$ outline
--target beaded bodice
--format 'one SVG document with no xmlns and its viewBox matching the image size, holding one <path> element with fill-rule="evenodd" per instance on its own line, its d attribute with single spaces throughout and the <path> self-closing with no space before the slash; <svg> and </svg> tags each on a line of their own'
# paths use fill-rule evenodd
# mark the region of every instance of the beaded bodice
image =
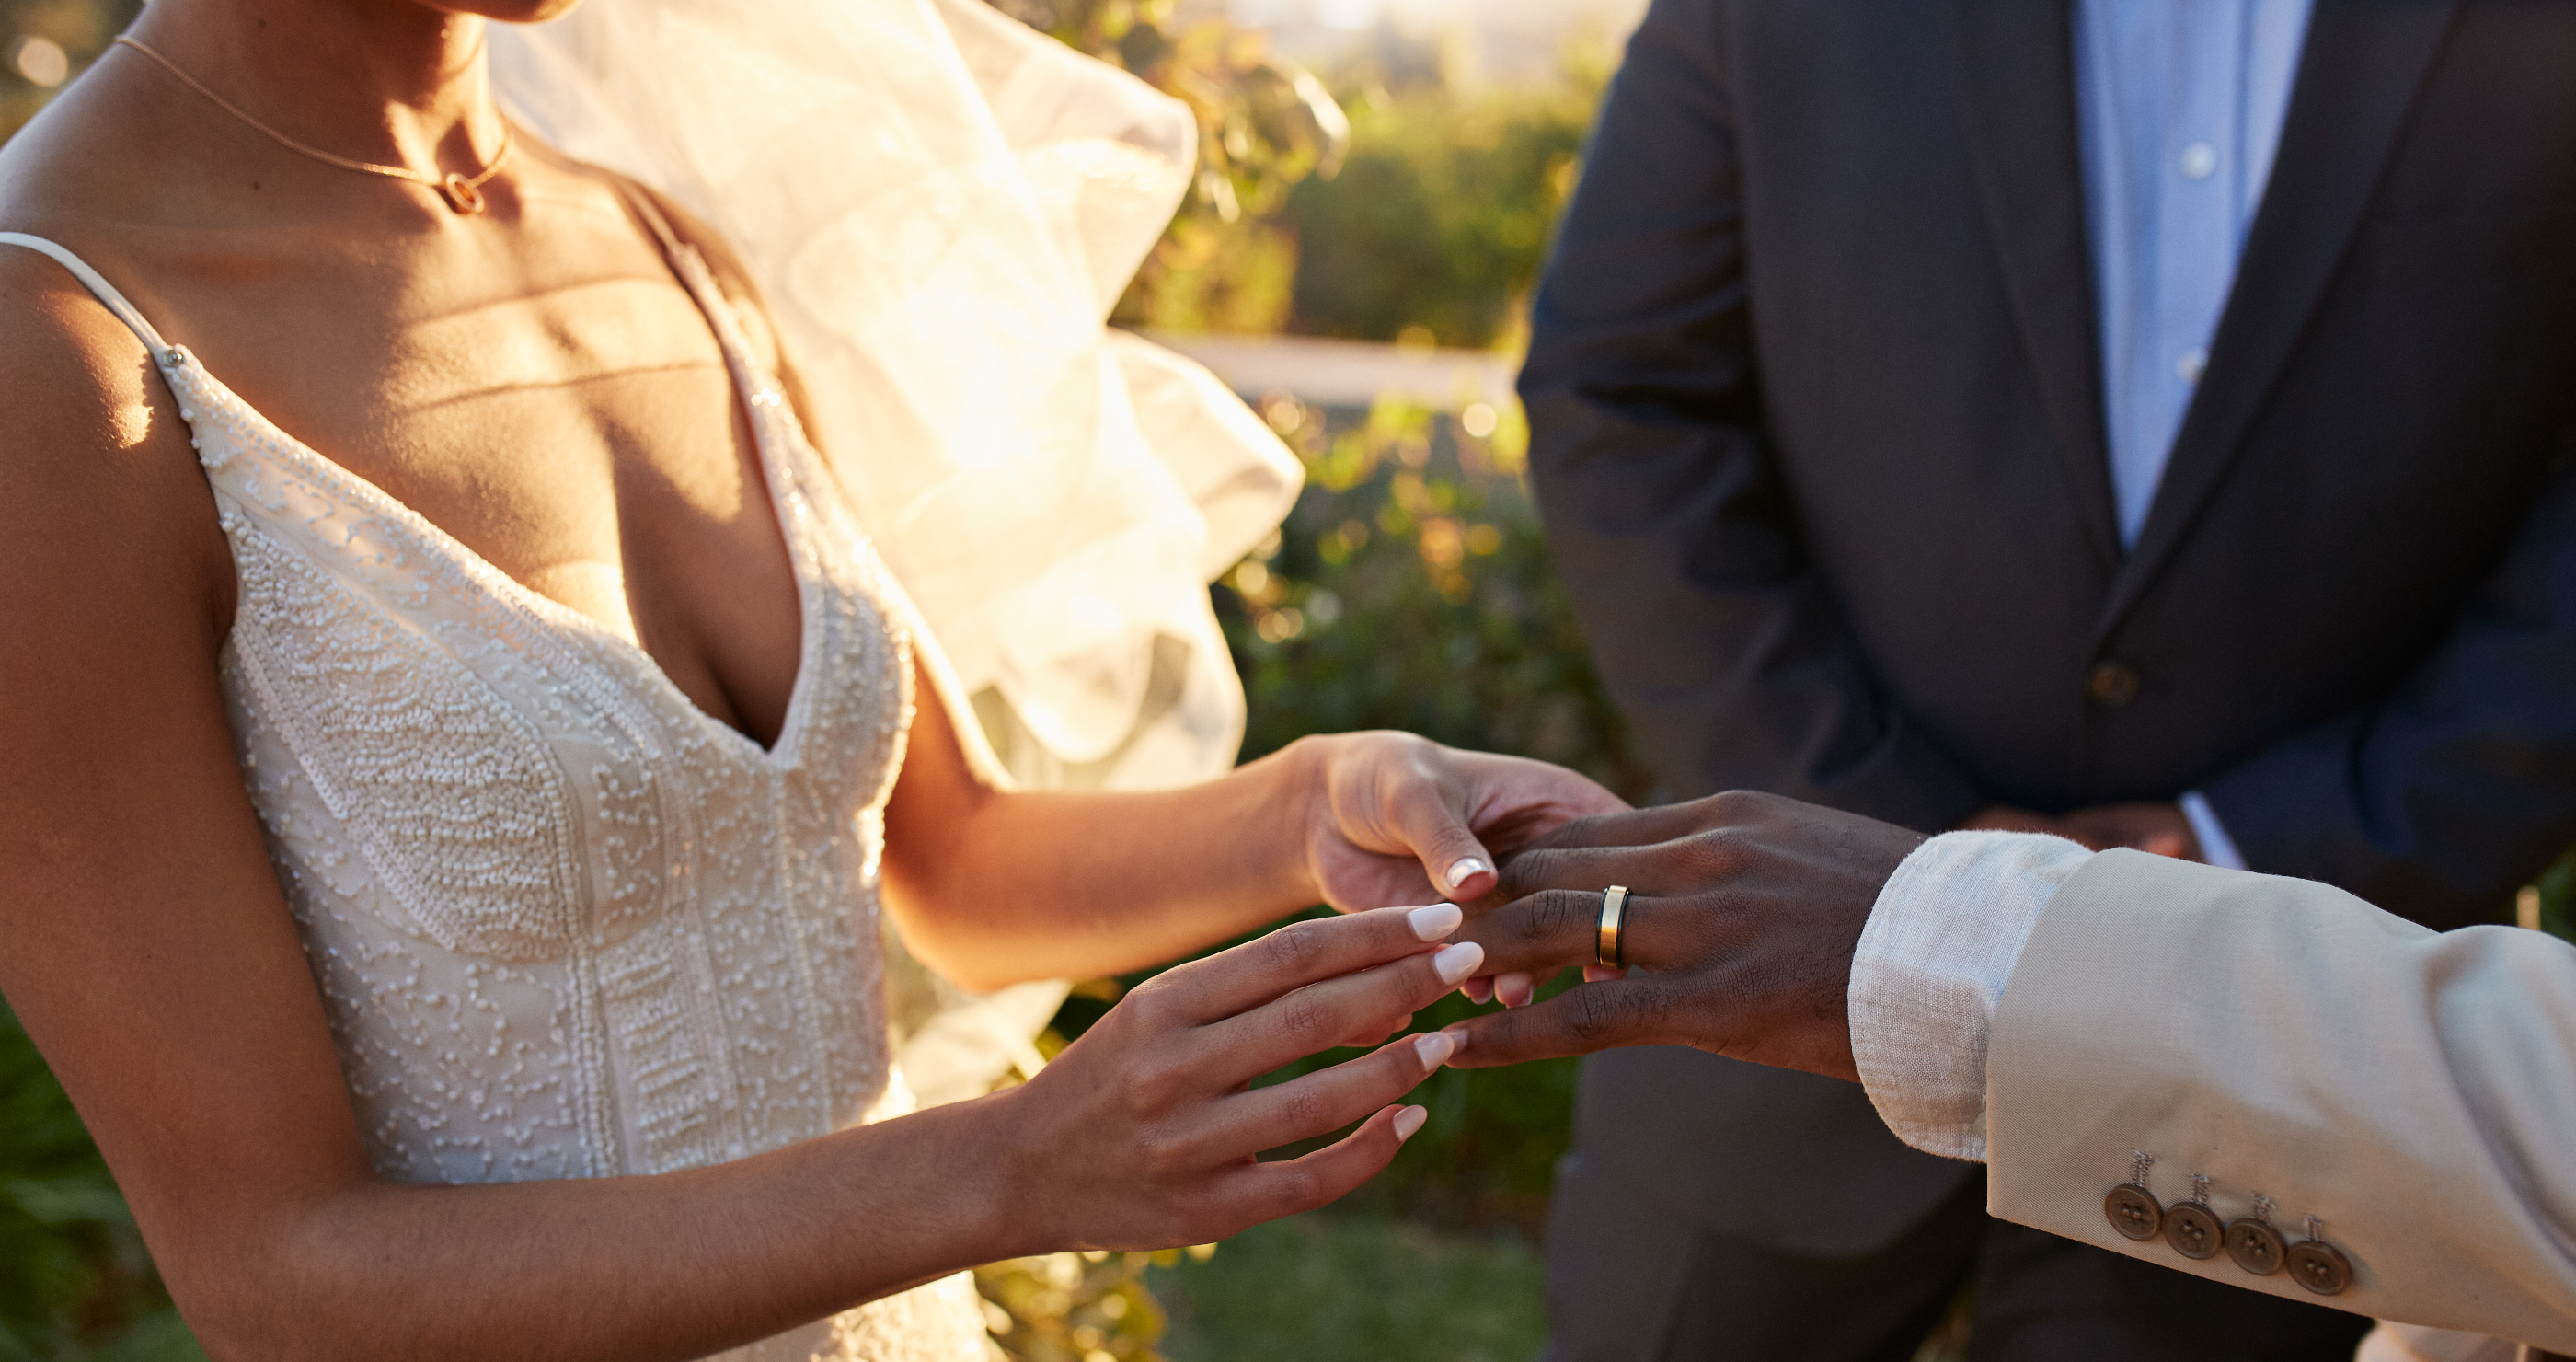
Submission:
<svg viewBox="0 0 2576 1362">
<path fill-rule="evenodd" d="M 768 750 L 698 709 L 638 646 L 516 582 L 400 503 L 282 432 L 105 291 L 153 348 L 209 478 L 238 575 L 236 619 L 221 662 L 239 760 L 324 1000 L 367 1149 L 384 1178 L 427 1184 L 651 1174 L 739 1158 L 856 1124 L 904 1100 L 890 1072 L 876 912 L 882 817 L 910 718 L 910 646 L 869 543 L 694 251 L 671 242 L 671 261 L 712 322 L 743 400 L 802 600 L 802 660 L 779 740 Z M 855 1310 L 728 1358 L 963 1361 L 987 1356 L 972 1287 L 955 1278 Z"/>
</svg>

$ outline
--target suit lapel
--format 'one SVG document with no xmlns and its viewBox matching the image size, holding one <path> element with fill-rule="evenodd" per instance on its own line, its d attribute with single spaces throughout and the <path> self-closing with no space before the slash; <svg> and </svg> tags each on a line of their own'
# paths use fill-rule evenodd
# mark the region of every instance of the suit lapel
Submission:
<svg viewBox="0 0 2576 1362">
<path fill-rule="evenodd" d="M 1969 156 L 2024 348 L 2035 374 L 2058 460 L 2088 544 L 2106 577 L 2121 563 L 2106 442 L 2092 273 L 2085 235 L 2083 184 L 2074 83 L 2070 0 L 1949 0 Z"/>
<path fill-rule="evenodd" d="M 2116 580 L 2096 637 L 2107 635 L 2178 545 L 2250 433 L 2347 251 L 2459 0 L 2317 0 L 2271 178 L 2247 241 L 2201 386 L 2194 396 L 2134 552 Z"/>
</svg>

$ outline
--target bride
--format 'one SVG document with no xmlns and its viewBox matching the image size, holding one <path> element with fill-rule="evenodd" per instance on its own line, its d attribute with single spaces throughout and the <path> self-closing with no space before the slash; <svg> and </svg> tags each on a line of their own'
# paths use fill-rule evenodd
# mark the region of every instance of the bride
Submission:
<svg viewBox="0 0 2576 1362">
<path fill-rule="evenodd" d="M 697 216 L 634 178 L 661 166 L 674 193 L 729 150 L 691 124 L 644 126 L 691 96 L 581 44 L 513 48 L 524 128 L 504 117 L 488 81 L 485 22 L 552 18 L 556 0 L 157 0 L 132 32 L 0 154 L 0 867 L 0 987 L 81 1108 L 197 1337 L 215 1358 L 976 1358 L 986 1345 L 963 1267 L 1040 1250 L 1196 1243 L 1331 1200 L 1384 1165 L 1422 1116 L 1397 1100 L 1447 1057 L 1435 1035 L 1261 1090 L 1250 1079 L 1335 1042 L 1377 1042 L 1478 967 L 1451 907 L 1377 908 L 1487 892 L 1496 853 L 1615 799 L 1570 773 L 1383 733 L 1317 738 L 1186 790 L 1072 793 L 1013 789 L 978 736 L 985 681 L 1047 735 L 1099 727 L 1045 672 L 1081 649 L 1025 646 L 1077 618 L 1019 577 L 1134 582 L 1138 551 L 1013 559 L 1059 513 L 1126 514 L 1125 483 L 1048 500 L 1048 449 L 986 460 L 935 436 L 1019 403 L 1107 400 L 1020 366 L 1040 317 L 767 308 L 757 282 L 797 279 L 775 240 L 732 251 L 704 216 L 791 221 L 834 189 L 829 166 Z M 920 957 L 969 988 L 1127 970 L 1198 949 L 1320 899 L 1348 910 L 1158 976 L 1022 1087 L 914 1114 L 886 1049 L 878 902 Z M 823 49 L 782 42 L 776 70 L 725 68 L 726 99 L 775 110 Z M 829 277 L 920 256 L 921 240 L 848 231 L 803 263 Z M 909 403 L 917 443 L 831 448 L 878 413 Z M 1076 239 L 1095 225 L 1028 175 L 1012 190 Z M 916 0 L 773 0 L 782 12 L 922 11 Z M 826 348 L 832 384 L 799 383 L 780 333 Z M 912 155 L 919 129 L 843 125 L 849 144 Z M 1291 1163 L 1252 1156 L 1357 1121 L 1347 1139 Z M 956 487 L 987 489 L 1002 531 L 963 513 Z M 990 344 L 911 348 L 901 337 L 964 330 Z M 922 72 L 887 50 L 875 74 L 898 91 Z M 994 174 L 950 156 L 963 204 Z M 1174 704 L 1205 717 L 1204 665 Z"/>
</svg>

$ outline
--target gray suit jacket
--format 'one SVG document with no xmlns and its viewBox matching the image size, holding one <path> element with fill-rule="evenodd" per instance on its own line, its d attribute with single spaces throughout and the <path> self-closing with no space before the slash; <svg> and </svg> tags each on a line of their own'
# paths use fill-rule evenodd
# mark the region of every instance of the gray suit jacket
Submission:
<svg viewBox="0 0 2576 1362">
<path fill-rule="evenodd" d="M 2442 927 L 2484 919 L 2576 834 L 2576 201 L 2576 5 L 2547 0 L 2320 0 L 2275 164 L 2206 372 L 2135 550 L 2114 533 L 2076 134 L 2068 0 L 1656 0 L 1615 85 L 1538 301 L 1523 391 L 1532 420 L 1532 475 L 1555 555 L 1603 674 L 1672 796 L 1759 787 L 1935 830 L 1992 801 L 2050 810 L 2204 790 L 2255 868 L 2337 883 L 2397 912 Z M 1955 1187 L 1956 1168 L 1897 1145 L 1855 1088 L 1684 1052 L 1635 1050 L 1590 1061 L 1579 1120 L 1584 1149 L 1715 1229 L 1818 1255 L 1860 1252 L 1888 1241 Z"/>
</svg>

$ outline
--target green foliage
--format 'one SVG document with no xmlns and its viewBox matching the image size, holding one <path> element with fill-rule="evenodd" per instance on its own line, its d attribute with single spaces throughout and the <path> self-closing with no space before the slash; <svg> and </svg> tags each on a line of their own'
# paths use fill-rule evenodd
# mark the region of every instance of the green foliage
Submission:
<svg viewBox="0 0 2576 1362">
<path fill-rule="evenodd" d="M 64 60 L 66 76 L 76 75 L 103 52 L 113 37 L 139 13 L 141 0 L 0 0 L 0 141 L 4 141 L 37 112 L 61 84 L 41 85 L 27 77 L 30 69 L 50 75 L 45 68 L 56 59 Z M 24 46 L 30 42 L 45 45 L 45 50 L 31 59 Z"/>
<path fill-rule="evenodd" d="M 1311 1214 L 1254 1228 L 1228 1241 L 1211 1259 L 1155 1268 L 1148 1280 L 1174 1311 L 1169 1350 L 1176 1362 L 1524 1362 L 1536 1354 L 1545 1335 L 1543 1264 L 1528 1240 L 1509 1233 L 1488 1237 L 1440 1235 L 1403 1222 Z"/>
<path fill-rule="evenodd" d="M 1523 437 L 1513 414 L 1470 410 L 1495 426 L 1484 438 L 1469 434 L 1465 421 L 1398 400 L 1382 400 L 1356 425 L 1339 423 L 1289 398 L 1272 398 L 1263 412 L 1309 465 L 1310 485 L 1279 535 L 1225 577 L 1216 600 L 1247 687 L 1251 717 L 1245 757 L 1261 756 L 1306 733 L 1381 727 L 1406 729 L 1460 747 L 1522 754 L 1568 765 L 1632 796 L 1643 791 L 1645 774 L 1623 755 L 1619 716 L 1594 673 L 1519 476 Z"/>
<path fill-rule="evenodd" d="M 167 1303 L 124 1201 L 73 1108 L 11 1012 L 0 1003 L 0 1362 L 28 1359 L 91 1359 L 97 1362 L 180 1362 L 203 1357 Z"/>
<path fill-rule="evenodd" d="M 1577 178 L 1581 146 L 1608 75 L 1607 55 L 1586 47 L 1571 48 L 1560 80 L 1526 87 L 1462 88 L 1430 60 L 1406 59 L 1400 38 L 1382 33 L 1377 55 L 1356 64 L 1338 86 L 1352 115 L 1352 149 L 1339 177 L 1297 185 L 1283 215 L 1296 234 L 1299 250 L 1290 328 L 1301 333 L 1367 339 L 1416 338 L 1445 345 L 1480 348 L 1513 342 L 1518 318 L 1543 262 L 1552 227 Z"/>
<path fill-rule="evenodd" d="M 1173 0 L 994 0 L 998 8 L 1086 53 L 1122 67 L 1190 106 L 1199 125 L 1199 165 L 1191 194 L 1113 312 L 1120 325 L 1152 325 L 1186 330 L 1273 331 L 1286 319 L 1296 254 L 1293 238 L 1274 218 L 1291 187 L 1313 175 L 1332 176 L 1348 143 L 1348 121 L 1323 85 L 1301 67 L 1271 50 L 1265 36 L 1212 19 L 1177 21 Z"/>
</svg>

